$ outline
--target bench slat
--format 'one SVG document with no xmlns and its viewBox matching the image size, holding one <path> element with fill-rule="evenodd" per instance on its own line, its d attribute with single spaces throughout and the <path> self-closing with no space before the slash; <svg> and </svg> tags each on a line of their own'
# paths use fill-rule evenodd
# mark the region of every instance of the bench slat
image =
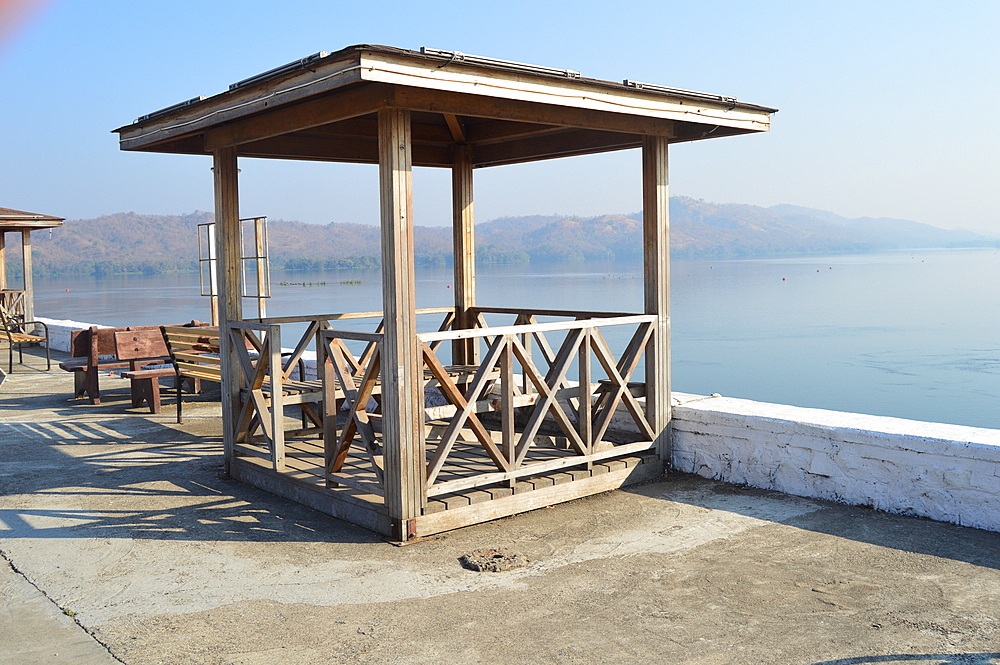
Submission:
<svg viewBox="0 0 1000 665">
<path fill-rule="evenodd" d="M 175 376 L 176 374 L 175 370 L 171 367 L 169 368 L 131 371 L 127 372 L 123 372 L 121 376 L 124 378 L 135 379 L 155 378 L 162 377 Z"/>
<path fill-rule="evenodd" d="M 210 356 L 210 355 L 198 353 L 194 353 L 174 352 L 174 359 L 199 364 L 221 366 L 221 361 L 219 358 Z"/>
<path fill-rule="evenodd" d="M 221 383 L 221 375 L 202 372 L 194 370 L 181 371 L 183 377 L 195 378 L 218 383 Z"/>
<path fill-rule="evenodd" d="M 182 374 L 191 371 L 221 376 L 221 368 L 209 365 L 202 365 L 195 363 L 190 363 L 182 361 L 178 361 L 176 364 L 178 369 Z"/>
<path fill-rule="evenodd" d="M 11 332 L 7 331 L 14 343 L 27 342 L 37 342 L 46 341 L 46 338 L 41 336 L 32 335 L 24 333 Z"/>
</svg>

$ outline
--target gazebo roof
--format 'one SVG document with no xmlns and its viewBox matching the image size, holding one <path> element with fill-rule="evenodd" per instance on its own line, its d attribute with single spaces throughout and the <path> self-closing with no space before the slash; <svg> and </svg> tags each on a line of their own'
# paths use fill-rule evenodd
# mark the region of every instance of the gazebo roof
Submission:
<svg viewBox="0 0 1000 665">
<path fill-rule="evenodd" d="M 58 227 L 63 224 L 64 218 L 6 208 L 0 208 L 0 232 L 13 232 Z"/>
<path fill-rule="evenodd" d="M 628 81 L 620 83 L 584 78 L 577 72 L 423 48 L 420 52 L 382 46 L 354 45 L 333 53 L 319 53 L 228 86 L 228 91 L 209 97 L 201 96 L 143 116 L 118 130 L 122 150 L 210 155 L 216 149 L 236 146 L 238 156 L 369 163 L 378 163 L 378 109 L 395 108 L 412 110 L 413 165 L 452 167 L 451 145 L 471 145 L 473 166 L 480 167 L 638 147 L 643 136 L 662 136 L 672 143 L 769 130 L 771 108 L 740 102 L 733 98 Z"/>
</svg>

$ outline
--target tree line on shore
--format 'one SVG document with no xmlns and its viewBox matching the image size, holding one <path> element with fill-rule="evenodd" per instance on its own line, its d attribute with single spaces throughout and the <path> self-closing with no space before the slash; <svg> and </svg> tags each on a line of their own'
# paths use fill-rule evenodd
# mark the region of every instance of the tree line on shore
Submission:
<svg viewBox="0 0 1000 665">
<path fill-rule="evenodd" d="M 787 205 L 768 208 L 738 204 L 714 204 L 683 197 L 671 198 L 671 255 L 676 258 L 724 259 L 862 252 L 931 247 L 998 246 L 998 240 L 967 231 L 947 230 L 907 220 L 862 218 L 849 220 L 829 212 Z M 212 221 L 212 213 L 196 212 L 185 215 L 147 215 L 128 212 L 86 220 L 67 220 L 63 227 L 33 235 L 34 275 L 76 274 L 102 276 L 127 273 L 156 274 L 198 270 L 197 225 Z M 642 259 L 642 213 L 592 216 L 542 215 L 500 218 L 476 225 L 477 262 L 485 264 L 565 263 Z M 270 260 L 273 269 L 318 271 L 376 268 L 380 265 L 379 226 L 349 223 L 311 224 L 295 221 L 269 220 Z M 418 266 L 445 267 L 452 264 L 451 229 L 443 226 L 414 228 L 415 259 Z M 15 277 L 21 262 L 12 260 L 8 269 Z M 16 255 L 19 248 L 13 242 L 7 253 Z"/>
</svg>

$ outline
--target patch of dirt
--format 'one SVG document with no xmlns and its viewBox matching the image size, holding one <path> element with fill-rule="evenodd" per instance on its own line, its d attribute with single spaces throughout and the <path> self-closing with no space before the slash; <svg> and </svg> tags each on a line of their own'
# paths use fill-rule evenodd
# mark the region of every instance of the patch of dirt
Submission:
<svg viewBox="0 0 1000 665">
<path fill-rule="evenodd" d="M 528 565 L 528 558 L 520 553 L 501 548 L 497 549 L 478 550 L 460 556 L 459 561 L 464 568 L 478 572 L 502 572 Z"/>
</svg>

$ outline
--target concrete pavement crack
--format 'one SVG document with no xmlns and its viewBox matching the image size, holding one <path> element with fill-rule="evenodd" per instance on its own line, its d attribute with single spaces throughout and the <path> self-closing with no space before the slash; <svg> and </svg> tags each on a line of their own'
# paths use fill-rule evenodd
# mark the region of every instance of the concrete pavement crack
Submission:
<svg viewBox="0 0 1000 665">
<path fill-rule="evenodd" d="M 14 572 L 35 589 L 65 615 L 68 617 L 95 642 L 101 646 L 108 654 L 112 658 L 117 662 L 127 665 L 113 653 L 107 644 L 99 639 L 96 635 L 80 622 L 74 613 L 69 608 L 65 608 L 61 606 L 30 578 L 18 568 L 14 561 L 10 558 L 6 552 L 0 549 L 0 556 L 11 568 Z"/>
</svg>

